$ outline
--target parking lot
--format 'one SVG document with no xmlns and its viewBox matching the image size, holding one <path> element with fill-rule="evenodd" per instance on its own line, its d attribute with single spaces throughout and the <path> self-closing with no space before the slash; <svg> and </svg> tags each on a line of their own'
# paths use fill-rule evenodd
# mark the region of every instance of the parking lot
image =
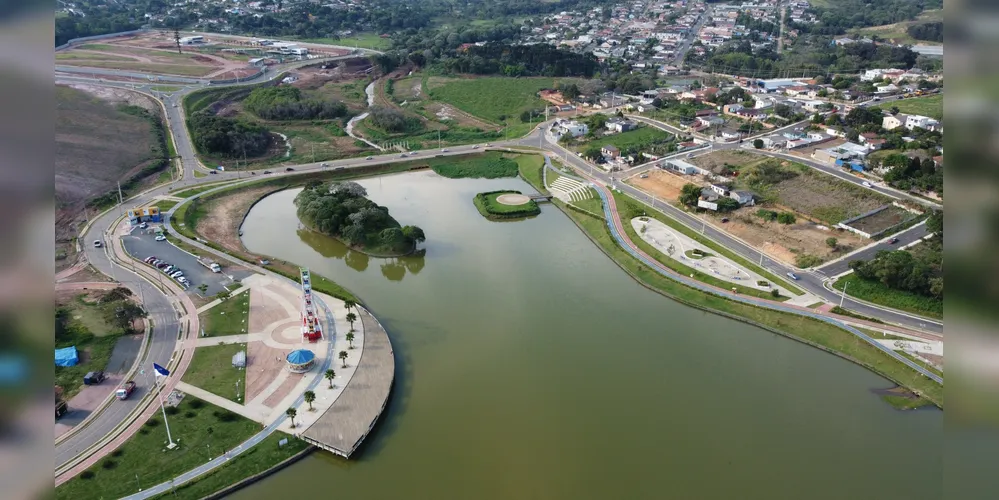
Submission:
<svg viewBox="0 0 999 500">
<path fill-rule="evenodd" d="M 130 235 L 122 238 L 125 249 L 135 258 L 142 260 L 150 256 L 155 256 L 177 267 L 184 275 L 191 284 L 187 292 L 197 294 L 201 292 L 196 288 L 203 283 L 209 286 L 204 296 L 211 297 L 223 290 L 225 286 L 233 283 L 229 276 L 239 280 L 253 274 L 246 270 L 235 270 L 223 267 L 222 273 L 215 273 L 203 266 L 190 254 L 176 247 L 167 241 L 155 241 L 155 235 L 140 229 L 134 229 Z M 161 279 L 168 280 L 171 278 L 160 272 Z"/>
</svg>

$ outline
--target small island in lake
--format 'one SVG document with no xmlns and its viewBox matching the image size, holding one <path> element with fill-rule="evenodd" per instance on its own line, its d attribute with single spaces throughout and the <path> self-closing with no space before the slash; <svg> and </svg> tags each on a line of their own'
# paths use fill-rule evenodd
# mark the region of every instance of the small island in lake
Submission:
<svg viewBox="0 0 999 500">
<path fill-rule="evenodd" d="M 397 256 L 411 254 L 419 243 L 425 241 L 424 231 L 416 226 L 402 226 L 390 216 L 386 207 L 379 206 L 366 197 L 366 189 L 354 182 L 329 182 L 312 181 L 294 198 L 298 217 L 308 229 L 337 238 L 353 249 L 375 256 Z"/>
<path fill-rule="evenodd" d="M 493 220 L 518 219 L 539 215 L 541 211 L 536 202 L 529 197 L 513 190 L 502 190 L 476 194 L 473 200 L 475 206 L 481 214 L 488 219 Z"/>
</svg>

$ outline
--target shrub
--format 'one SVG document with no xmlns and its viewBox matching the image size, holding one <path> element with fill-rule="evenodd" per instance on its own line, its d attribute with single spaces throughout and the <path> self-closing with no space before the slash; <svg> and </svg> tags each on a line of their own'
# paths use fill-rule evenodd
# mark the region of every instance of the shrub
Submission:
<svg viewBox="0 0 999 500">
<path fill-rule="evenodd" d="M 800 254 L 795 257 L 796 266 L 800 268 L 804 268 L 813 267 L 822 263 L 823 259 L 817 256 L 808 254 Z"/>
<path fill-rule="evenodd" d="M 123 450 L 119 448 L 111 452 L 110 456 L 117 458 L 123 455 Z"/>
<path fill-rule="evenodd" d="M 177 407 L 173 406 L 168 406 L 170 407 L 166 407 L 164 411 L 168 415 L 174 415 L 178 414 L 180 410 Z"/>
<path fill-rule="evenodd" d="M 142 435 L 146 435 L 149 433 L 148 429 L 145 428 L 141 428 L 137 431 Z"/>
<path fill-rule="evenodd" d="M 770 210 L 764 209 L 760 208 L 762 209 L 757 210 L 756 215 L 761 218 L 768 221 L 776 221 L 778 216 L 777 212 Z"/>
<path fill-rule="evenodd" d="M 109 470 L 113 469 L 117 466 L 117 462 L 113 460 L 109 459 L 105 459 L 102 463 L 101 465 L 103 469 Z"/>
<path fill-rule="evenodd" d="M 191 411 L 188 411 L 184 413 L 184 417 L 189 419 L 192 418 L 196 417 L 197 414 L 195 412 Z"/>
<path fill-rule="evenodd" d="M 216 411 L 212 413 L 219 421 L 224 422 L 232 422 L 237 420 L 237 415 L 231 411 L 226 410 L 222 411 Z"/>
<path fill-rule="evenodd" d="M 198 399 L 192 399 L 188 402 L 188 406 L 193 409 L 199 409 L 203 407 L 204 406 L 204 402 L 202 400 Z"/>
<path fill-rule="evenodd" d="M 85 470 L 79 475 L 80 479 L 87 480 L 92 479 L 95 475 L 94 471 L 89 470 Z"/>
<path fill-rule="evenodd" d="M 786 212 L 782 212 L 777 215 L 777 220 L 779 223 L 787 225 L 795 223 L 796 217 L 791 213 Z"/>
<path fill-rule="evenodd" d="M 771 293 L 772 297 L 777 298 L 781 297 L 780 296 L 780 292 L 777 288 L 773 288 L 771 291 Z"/>
<path fill-rule="evenodd" d="M 146 421 L 144 425 L 150 427 L 156 427 L 160 424 L 159 423 L 158 419 L 154 418 L 150 419 L 151 420 Z"/>
</svg>

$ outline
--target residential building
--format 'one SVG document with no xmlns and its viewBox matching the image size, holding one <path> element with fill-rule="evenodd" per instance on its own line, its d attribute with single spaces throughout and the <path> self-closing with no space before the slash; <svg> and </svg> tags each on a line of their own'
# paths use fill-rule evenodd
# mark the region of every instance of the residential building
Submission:
<svg viewBox="0 0 999 500">
<path fill-rule="evenodd" d="M 933 130 L 940 123 L 936 120 L 925 116 L 917 115 L 907 115 L 904 123 L 905 129 L 912 130 L 915 128 L 921 128 L 929 130 Z"/>
<path fill-rule="evenodd" d="M 633 130 L 638 127 L 635 122 L 628 120 L 617 119 L 613 119 L 608 121 L 606 125 L 608 129 L 619 133 Z"/>
<path fill-rule="evenodd" d="M 884 116 L 882 126 L 886 130 L 892 130 L 902 126 L 906 123 L 907 116 L 900 113 L 895 115 L 888 115 Z"/>
<path fill-rule="evenodd" d="M 601 152 L 605 157 L 616 158 L 620 157 L 620 152 L 618 148 L 613 145 L 606 145 L 601 148 Z"/>
<path fill-rule="evenodd" d="M 567 122 L 562 122 L 557 125 L 557 132 L 560 137 L 566 134 L 570 134 L 574 137 L 579 137 L 587 134 L 589 130 L 586 124 L 575 121 L 565 121 Z"/>
</svg>

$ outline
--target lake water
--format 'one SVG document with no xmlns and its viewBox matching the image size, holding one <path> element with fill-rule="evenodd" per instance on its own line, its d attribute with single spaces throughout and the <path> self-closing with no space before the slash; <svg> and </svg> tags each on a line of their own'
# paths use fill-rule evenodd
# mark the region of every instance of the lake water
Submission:
<svg viewBox="0 0 999 500">
<path fill-rule="evenodd" d="M 389 409 L 354 460 L 346 461 L 320 452 L 232 496 L 245 499 L 298 497 L 481 499 L 687 498 L 902 499 L 941 497 L 942 411 L 898 412 L 868 391 L 891 383 L 847 361 L 757 328 L 686 307 L 643 288 L 621 271 L 556 207 L 544 204 L 541 216 L 518 222 L 490 222 L 479 215 L 471 202 L 475 193 L 500 189 L 534 190 L 520 179 L 446 179 L 425 171 L 360 181 L 373 201 L 387 207 L 400 224 L 416 224 L 426 230 L 426 256 L 378 260 L 346 249 L 333 239 L 300 231 L 292 201 L 298 189 L 269 195 L 252 209 L 243 227 L 246 247 L 303 265 L 348 287 L 359 296 L 387 328 L 397 357 L 397 379 Z"/>
</svg>

